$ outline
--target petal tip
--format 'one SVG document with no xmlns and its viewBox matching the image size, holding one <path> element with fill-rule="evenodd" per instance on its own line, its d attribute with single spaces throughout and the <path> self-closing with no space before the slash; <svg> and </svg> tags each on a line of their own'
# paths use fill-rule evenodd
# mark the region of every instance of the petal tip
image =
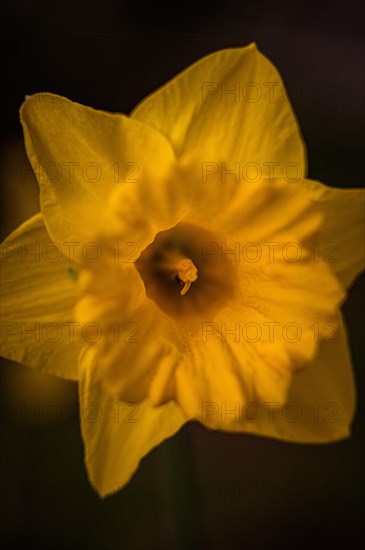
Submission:
<svg viewBox="0 0 365 550">
<path fill-rule="evenodd" d="M 59 101 L 68 99 L 56 94 L 49 92 L 37 92 L 32 94 L 27 94 L 24 96 L 24 100 L 20 107 L 19 112 L 22 117 L 22 112 L 26 106 L 43 103 L 48 103 L 53 104 Z"/>
</svg>

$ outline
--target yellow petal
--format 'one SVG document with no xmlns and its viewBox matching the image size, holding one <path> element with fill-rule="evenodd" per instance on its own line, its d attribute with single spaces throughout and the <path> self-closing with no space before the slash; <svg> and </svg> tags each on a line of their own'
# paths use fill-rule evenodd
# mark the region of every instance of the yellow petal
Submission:
<svg viewBox="0 0 365 550">
<path fill-rule="evenodd" d="M 39 100 L 38 94 L 27 99 L 21 109 L 21 116 L 27 153 L 41 188 L 41 207 L 49 233 L 57 241 L 88 242 L 93 241 L 92 236 L 99 231 L 112 231 L 115 221 L 108 207 L 108 194 L 117 187 L 125 185 L 137 185 L 145 170 L 163 173 L 163 167 L 173 161 L 174 155 L 170 145 L 165 138 L 152 128 L 122 114 L 111 114 L 80 105 L 60 96 L 47 94 L 47 100 Z"/>
<path fill-rule="evenodd" d="M 173 375 L 181 354 L 171 345 L 176 336 L 176 332 L 171 321 L 156 305 L 152 300 L 146 298 L 144 284 L 133 264 L 115 262 L 105 257 L 104 261 L 94 264 L 92 268 L 80 272 L 78 284 L 81 290 L 86 293 L 77 304 L 75 308 L 75 318 L 82 328 L 96 324 L 97 334 L 83 330 L 85 342 L 91 344 L 94 338 L 99 353 L 98 366 L 98 375 L 113 395 L 121 400 L 140 401 L 149 397 L 154 404 L 158 405 L 173 399 Z"/>
<path fill-rule="evenodd" d="M 324 217 L 323 223 L 319 234 L 315 252 L 327 263 L 339 278 L 344 286 L 348 288 L 357 276 L 365 268 L 365 246 L 364 203 L 365 191 L 361 189 L 347 189 L 333 188 L 312 180 L 305 180 L 305 187 L 310 199 L 316 203 L 323 213 Z"/>
<path fill-rule="evenodd" d="M 87 267 L 83 265 L 80 271 L 77 282 L 79 289 L 84 295 L 77 304 L 75 310 L 75 317 L 82 324 L 98 320 L 102 329 L 107 327 L 107 323 L 128 322 L 130 313 L 134 311 L 145 299 L 145 291 L 143 283 L 133 264 L 129 263 L 123 263 L 121 259 L 115 262 L 109 258 L 105 257 L 100 261 Z"/>
<path fill-rule="evenodd" d="M 235 409 L 235 403 L 241 403 L 247 401 L 252 393 L 250 377 L 245 378 L 244 367 L 237 362 L 230 352 L 229 344 L 223 345 L 217 337 L 198 344 L 191 346 L 191 352 L 186 356 L 185 361 L 180 364 L 176 371 L 176 399 L 188 417 L 193 417 L 212 427 L 220 428 L 221 415 L 211 414 L 212 410 L 216 409 L 218 403 L 223 404 L 229 402 Z"/>
<path fill-rule="evenodd" d="M 78 379 L 77 358 L 81 348 L 73 317 L 73 308 L 78 298 L 78 292 L 68 270 L 71 264 L 62 256 L 60 248 L 51 240 L 44 226 L 42 215 L 38 214 L 27 221 L 10 235 L 1 246 L 2 265 L 1 288 L 2 305 L 1 309 L 2 331 L 2 345 L 1 354 L 5 357 L 60 377 L 72 379 Z"/>
<path fill-rule="evenodd" d="M 147 401 L 137 404 L 118 401 L 107 393 L 100 385 L 95 369 L 93 351 L 89 349 L 83 356 L 80 367 L 80 410 L 82 434 L 85 447 L 85 461 L 89 479 L 100 496 L 104 497 L 121 489 L 130 479 L 137 469 L 142 458 L 162 442 L 176 433 L 187 420 L 177 405 L 171 402 L 161 407 L 152 407 Z"/>
<path fill-rule="evenodd" d="M 173 329 L 172 325 L 165 315 L 161 313 L 150 300 L 124 318 L 122 323 L 120 316 L 118 322 L 109 317 L 109 326 L 114 328 L 104 331 L 100 356 L 100 376 L 113 394 L 123 400 L 140 401 L 148 397 L 149 387 L 153 379 L 160 378 L 160 369 L 164 370 L 164 363 L 167 362 L 173 371 L 174 365 L 180 361 L 179 353 L 168 339 L 173 337 Z M 162 371 L 161 378 L 166 378 Z M 157 384 L 161 383 L 157 380 Z"/>
<path fill-rule="evenodd" d="M 163 163 L 145 165 L 143 173 L 138 184 L 132 184 L 116 187 L 109 199 L 110 206 L 113 212 L 118 215 L 121 223 L 125 219 L 125 227 L 120 228 L 128 241 L 132 239 L 145 248 L 154 238 L 157 231 L 161 231 L 175 225 L 180 221 L 187 206 L 186 193 L 185 189 L 187 184 L 179 165 L 172 159 L 168 159 Z M 145 237 L 143 241 L 140 240 L 140 233 Z M 151 226 L 146 228 L 146 223 Z"/>
<path fill-rule="evenodd" d="M 321 209 L 309 199 L 305 187 L 305 180 L 293 182 L 280 178 L 261 177 L 257 182 L 237 182 L 231 178 L 224 183 L 219 172 L 203 178 L 201 163 L 185 156 L 181 161 L 181 174 L 185 183 L 182 193 L 186 209 L 184 220 L 192 223 L 201 224 L 213 231 L 219 232 L 243 239 L 242 244 L 249 242 L 269 240 L 276 236 L 291 232 L 298 239 L 313 234 L 317 230 L 322 218 Z"/>
<path fill-rule="evenodd" d="M 233 423 L 221 422 L 219 428 L 226 431 L 245 432 L 257 435 L 270 437 L 290 442 L 303 443 L 323 443 L 335 441 L 349 437 L 355 406 L 354 378 L 352 368 L 346 331 L 340 315 L 337 323 L 338 331 L 322 343 L 318 354 L 310 364 L 294 375 L 287 399 L 283 402 L 267 399 L 266 404 L 254 402 L 250 404 L 245 403 L 241 404 L 239 421 Z M 226 405 L 231 408 L 231 401 Z M 220 409 L 215 414 L 219 415 Z"/>
<path fill-rule="evenodd" d="M 246 47 L 219 51 L 205 57 L 192 65 L 145 99 L 134 110 L 130 116 L 149 124 L 160 131 L 170 140 L 178 157 L 187 152 L 199 157 L 198 161 L 216 163 L 225 162 L 227 169 L 234 169 L 233 163 L 240 163 L 240 170 L 249 170 L 248 163 L 256 163 L 263 174 L 271 174 L 273 169 L 285 174 L 289 163 L 294 163 L 301 175 L 305 175 L 306 153 L 295 116 L 289 102 L 279 73 L 266 57 L 257 50 L 255 43 Z"/>
<path fill-rule="evenodd" d="M 238 185 L 233 199 L 228 203 L 226 208 L 216 220 L 217 225 L 221 231 L 228 232 L 232 235 L 245 239 L 241 242 L 260 241 L 273 241 L 275 237 L 291 234 L 297 241 L 308 240 L 313 234 L 317 233 L 322 217 L 320 210 L 308 198 L 305 191 L 299 183 L 290 182 L 277 178 L 272 179 L 264 178 L 257 182 L 247 185 Z"/>
</svg>

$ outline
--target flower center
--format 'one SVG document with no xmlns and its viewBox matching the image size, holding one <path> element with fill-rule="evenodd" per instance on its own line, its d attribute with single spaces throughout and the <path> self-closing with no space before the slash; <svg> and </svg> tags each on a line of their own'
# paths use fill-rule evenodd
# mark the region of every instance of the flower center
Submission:
<svg viewBox="0 0 365 550">
<path fill-rule="evenodd" d="M 190 288 L 192 282 L 196 281 L 198 277 L 198 271 L 191 259 L 187 258 L 175 251 L 174 253 L 167 254 L 166 259 L 162 264 L 165 270 L 171 272 L 172 276 L 182 285 L 184 285 L 180 293 L 182 296 L 186 294 Z"/>
<path fill-rule="evenodd" d="M 212 243 L 219 243 L 217 236 L 198 226 L 186 223 L 180 223 L 171 229 L 159 232 L 152 243 L 142 252 L 135 265 L 145 285 L 147 296 L 152 299 L 164 312 L 174 317 L 203 317 L 208 320 L 214 312 L 222 306 L 233 295 L 234 287 L 234 272 L 233 265 L 228 261 L 222 261 L 220 253 L 207 254 L 206 250 L 218 250 L 218 244 L 212 248 Z"/>
</svg>

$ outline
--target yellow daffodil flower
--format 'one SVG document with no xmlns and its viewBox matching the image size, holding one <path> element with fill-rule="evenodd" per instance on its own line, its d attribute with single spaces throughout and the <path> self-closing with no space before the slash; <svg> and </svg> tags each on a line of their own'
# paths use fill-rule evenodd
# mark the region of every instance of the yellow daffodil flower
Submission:
<svg viewBox="0 0 365 550">
<path fill-rule="evenodd" d="M 355 404 L 353 377 L 348 342 L 340 311 L 347 289 L 363 267 L 363 191 L 356 189 L 337 189 L 306 179 L 306 153 L 298 126 L 280 76 L 274 66 L 251 43 L 248 47 L 219 51 L 201 59 L 141 102 L 129 116 L 98 111 L 49 93 L 28 97 L 21 108 L 26 150 L 40 186 L 41 211 L 12 233 L 2 245 L 2 354 L 8 358 L 55 375 L 79 381 L 81 421 L 88 475 L 101 497 L 116 491 L 127 483 L 146 454 L 192 419 L 210 428 L 273 437 L 289 442 L 324 443 L 348 437 Z"/>
</svg>

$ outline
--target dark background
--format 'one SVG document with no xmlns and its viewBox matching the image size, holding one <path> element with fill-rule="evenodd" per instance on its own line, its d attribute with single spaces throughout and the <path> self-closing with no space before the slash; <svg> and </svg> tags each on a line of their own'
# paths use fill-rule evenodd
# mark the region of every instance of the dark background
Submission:
<svg viewBox="0 0 365 550">
<path fill-rule="evenodd" d="M 102 502 L 88 485 L 83 466 L 83 453 L 76 405 L 76 384 L 54 379 L 9 362 L 2 364 L 1 417 L 1 544 L 3 548 L 27 548 L 146 549 L 325 548 L 351 546 L 364 530 L 360 508 L 364 499 L 364 375 L 360 370 L 364 357 L 362 326 L 364 277 L 352 288 L 345 309 L 358 385 L 359 405 L 351 440 L 325 446 L 292 445 L 269 440 L 207 431 L 193 423 L 146 458 L 130 484 L 121 492 Z M 220 48 L 242 46 L 254 41 L 282 72 L 308 147 L 309 176 L 335 186 L 361 186 L 363 179 L 364 63 L 363 16 L 360 2 L 303 2 L 291 1 L 221 2 L 207 6 L 199 2 L 169 3 L 163 8 L 151 3 L 68 0 L 59 5 L 45 0 L 2 2 L 1 35 L 4 60 L 2 66 L 2 169 L 7 162 L 25 163 L 18 109 L 26 94 L 48 90 L 95 108 L 128 113 L 143 97 L 198 58 Z M 3 237 L 38 209 L 36 185 L 30 176 L 25 182 L 2 170 Z M 73 403 L 75 407 L 56 415 L 50 403 Z"/>
</svg>

